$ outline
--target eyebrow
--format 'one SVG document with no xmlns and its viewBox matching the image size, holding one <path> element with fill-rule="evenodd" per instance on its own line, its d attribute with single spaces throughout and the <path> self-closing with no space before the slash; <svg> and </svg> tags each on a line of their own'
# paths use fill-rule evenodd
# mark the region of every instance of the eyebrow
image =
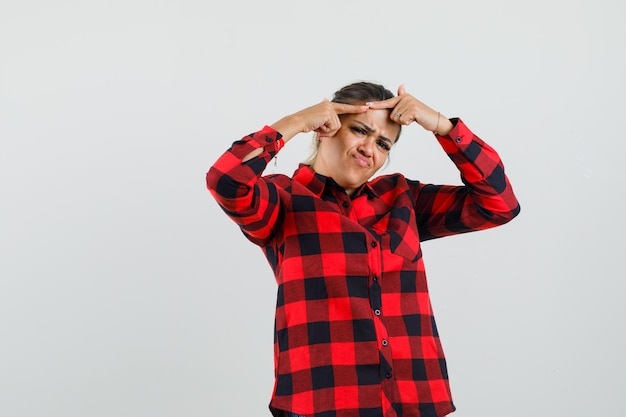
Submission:
<svg viewBox="0 0 626 417">
<path fill-rule="evenodd" d="M 360 121 L 356 120 L 354 121 L 359 124 L 363 128 L 370 133 L 374 133 L 375 131 L 373 128 L 366 124 Z M 393 141 L 392 141 L 388 138 L 382 135 L 379 135 L 379 138 L 382 140 L 387 142 L 391 145 L 393 145 Z"/>
</svg>

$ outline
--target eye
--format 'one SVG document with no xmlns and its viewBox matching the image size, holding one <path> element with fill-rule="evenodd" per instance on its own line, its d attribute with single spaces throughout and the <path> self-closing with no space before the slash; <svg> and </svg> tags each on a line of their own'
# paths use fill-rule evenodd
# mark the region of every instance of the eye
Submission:
<svg viewBox="0 0 626 417">
<path fill-rule="evenodd" d="M 368 133 L 363 129 L 359 127 L 355 126 L 350 129 L 353 131 L 361 135 L 365 135 Z"/>
<path fill-rule="evenodd" d="M 381 147 L 384 151 L 389 152 L 391 148 L 387 141 L 382 140 L 378 140 L 377 143 L 378 146 Z"/>
</svg>

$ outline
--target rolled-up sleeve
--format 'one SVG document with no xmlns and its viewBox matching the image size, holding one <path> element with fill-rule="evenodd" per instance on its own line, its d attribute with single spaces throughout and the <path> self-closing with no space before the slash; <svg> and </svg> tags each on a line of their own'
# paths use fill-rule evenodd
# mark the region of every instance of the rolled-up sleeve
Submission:
<svg viewBox="0 0 626 417">
<path fill-rule="evenodd" d="M 435 136 L 443 149 L 459 170 L 463 186 L 438 185 L 414 183 L 416 190 L 414 194 L 418 227 L 421 241 L 449 235 L 494 227 L 508 222 L 520 213 L 520 206 L 505 172 L 503 164 L 497 152 L 477 136 L 459 119 L 451 119 L 455 126 L 447 136 Z"/>
<path fill-rule="evenodd" d="M 247 136 L 236 142 L 215 162 L 206 175 L 207 188 L 227 215 L 236 222 L 247 237 L 257 244 L 269 238 L 272 233 L 279 214 L 280 206 L 278 192 L 275 186 L 262 178 L 262 174 L 270 160 L 274 157 L 283 145 L 282 135 L 270 127 L 266 126 L 261 130 Z M 244 163 L 243 160 L 248 154 L 262 147 L 262 152 Z"/>
</svg>

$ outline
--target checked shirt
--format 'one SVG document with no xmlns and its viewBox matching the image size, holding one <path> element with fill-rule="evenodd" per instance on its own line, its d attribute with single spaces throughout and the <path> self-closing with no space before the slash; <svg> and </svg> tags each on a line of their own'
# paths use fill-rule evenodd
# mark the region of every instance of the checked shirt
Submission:
<svg viewBox="0 0 626 417">
<path fill-rule="evenodd" d="M 365 184 L 350 197 L 332 179 L 316 173 L 304 164 L 290 177 L 281 174 L 263 176 L 264 169 L 283 144 L 280 133 L 267 127 L 236 142 L 220 157 L 207 173 L 207 186 L 221 207 L 240 227 L 246 237 L 262 249 L 273 270 L 278 287 L 275 317 L 275 382 L 270 408 L 277 417 L 281 409 L 309 417 L 440 417 L 454 411 L 445 360 L 430 302 L 420 242 L 430 239 L 494 227 L 507 222 L 517 215 L 519 207 L 497 153 L 469 130 L 460 119 L 451 119 L 456 126 L 448 136 L 437 136 L 438 141 L 460 171 L 464 186 L 432 185 L 410 180 L 399 174 L 381 176 Z M 256 148 L 263 148 L 263 153 L 245 163 L 241 160 Z"/>
</svg>

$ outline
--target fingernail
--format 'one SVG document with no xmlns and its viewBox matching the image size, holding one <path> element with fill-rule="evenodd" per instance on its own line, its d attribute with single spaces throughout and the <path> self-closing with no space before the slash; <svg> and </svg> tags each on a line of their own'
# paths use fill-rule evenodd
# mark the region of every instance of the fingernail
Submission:
<svg viewBox="0 0 626 417">
<path fill-rule="evenodd" d="M 373 104 L 373 102 L 366 102 L 365 105 L 368 106 L 372 106 Z"/>
</svg>

